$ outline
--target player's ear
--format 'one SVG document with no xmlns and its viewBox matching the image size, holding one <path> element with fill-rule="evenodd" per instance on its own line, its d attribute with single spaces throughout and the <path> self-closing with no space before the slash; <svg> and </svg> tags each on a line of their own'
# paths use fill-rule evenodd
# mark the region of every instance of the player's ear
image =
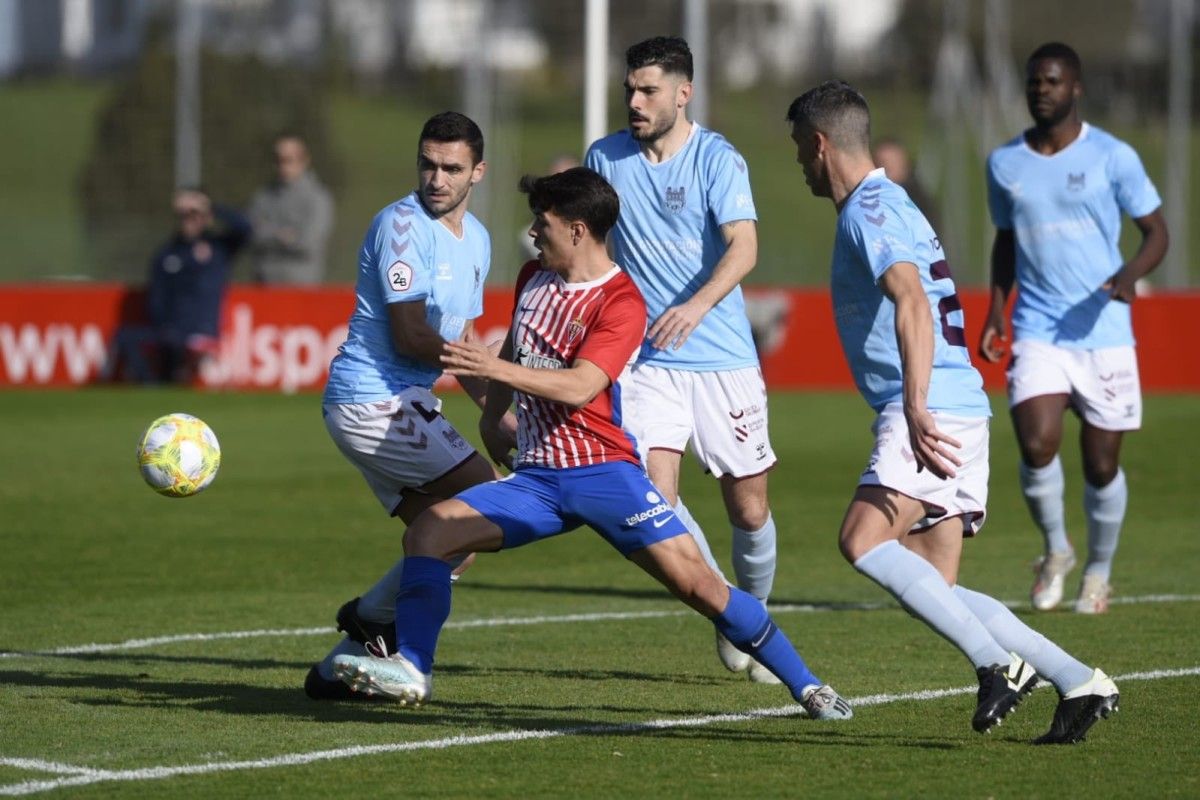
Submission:
<svg viewBox="0 0 1200 800">
<path fill-rule="evenodd" d="M 480 161 L 473 167 L 470 181 L 471 185 L 479 183 L 483 178 L 487 170 L 487 161 Z"/>
<path fill-rule="evenodd" d="M 677 90 L 677 104 L 679 108 L 683 108 L 689 103 L 693 93 L 693 85 L 691 81 L 683 80 L 680 84 Z"/>
</svg>

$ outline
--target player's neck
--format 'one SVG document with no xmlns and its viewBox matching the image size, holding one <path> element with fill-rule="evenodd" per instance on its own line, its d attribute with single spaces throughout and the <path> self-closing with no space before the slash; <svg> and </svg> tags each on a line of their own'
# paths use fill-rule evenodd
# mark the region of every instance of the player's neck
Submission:
<svg viewBox="0 0 1200 800">
<path fill-rule="evenodd" d="M 875 167 L 874 163 L 869 156 L 844 156 L 830 163 L 829 177 L 830 183 L 830 194 L 836 208 L 839 212 L 849 197 Z"/>
<path fill-rule="evenodd" d="M 436 219 L 444 226 L 457 238 L 462 238 L 463 234 L 463 220 L 467 210 L 465 201 Z"/>
<path fill-rule="evenodd" d="M 588 283 L 602 278 L 612 270 L 614 265 L 604 247 L 591 248 L 571 259 L 570 263 L 565 265 L 560 269 L 554 270 L 565 283 L 570 284 Z"/>
<path fill-rule="evenodd" d="M 669 159 L 677 153 L 685 146 L 692 131 L 693 123 L 681 115 L 669 131 L 661 137 L 653 141 L 639 143 L 643 156 L 652 163 L 661 163 Z"/>
<path fill-rule="evenodd" d="M 1075 113 L 1067 118 L 1047 127 L 1037 126 L 1030 128 L 1026 135 L 1026 140 L 1031 149 L 1043 155 L 1052 155 L 1065 149 L 1078 139 L 1081 133 L 1083 124 Z"/>
</svg>

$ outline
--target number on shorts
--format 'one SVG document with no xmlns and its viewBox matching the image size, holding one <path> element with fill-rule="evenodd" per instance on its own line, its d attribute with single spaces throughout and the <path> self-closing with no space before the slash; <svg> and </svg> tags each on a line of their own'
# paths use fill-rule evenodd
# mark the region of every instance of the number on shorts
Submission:
<svg viewBox="0 0 1200 800">
<path fill-rule="evenodd" d="M 431 423 L 435 421 L 441 416 L 439 412 L 435 410 L 431 411 L 420 402 L 419 401 L 415 401 L 410 404 L 427 423 Z"/>
</svg>

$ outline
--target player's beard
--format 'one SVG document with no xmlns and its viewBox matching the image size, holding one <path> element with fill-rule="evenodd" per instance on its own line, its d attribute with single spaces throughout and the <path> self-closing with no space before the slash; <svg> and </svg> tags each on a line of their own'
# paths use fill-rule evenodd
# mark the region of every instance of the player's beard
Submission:
<svg viewBox="0 0 1200 800">
<path fill-rule="evenodd" d="M 669 133 L 674 126 L 677 117 L 672 113 L 664 113 L 656 117 L 650 118 L 638 114 L 639 119 L 645 120 L 649 123 L 648 127 L 644 128 L 639 131 L 634 129 L 631 124 L 629 129 L 632 137 L 638 142 L 647 143 L 655 142 Z"/>
<path fill-rule="evenodd" d="M 453 211 L 466 201 L 472 184 L 468 183 L 461 191 L 455 191 L 452 187 L 446 196 L 434 199 L 429 197 L 425 188 L 419 193 L 422 203 L 428 212 L 436 218 L 443 216 Z"/>
</svg>

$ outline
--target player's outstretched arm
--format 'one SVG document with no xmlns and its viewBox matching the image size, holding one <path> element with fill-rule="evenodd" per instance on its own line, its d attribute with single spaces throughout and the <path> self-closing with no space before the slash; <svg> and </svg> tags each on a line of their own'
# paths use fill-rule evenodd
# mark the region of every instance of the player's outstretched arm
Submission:
<svg viewBox="0 0 1200 800">
<path fill-rule="evenodd" d="M 987 361 L 993 363 L 999 362 L 1007 353 L 1008 336 L 1005 315 L 1005 307 L 1015 279 L 1015 260 L 1016 256 L 1014 231 L 1007 229 L 997 229 L 991 253 L 991 279 L 989 311 L 985 320 L 978 348 L 979 355 Z"/>
<path fill-rule="evenodd" d="M 934 349 L 932 312 L 915 264 L 900 261 L 888 268 L 880 279 L 881 290 L 895 304 L 895 331 L 902 365 L 904 414 L 908 424 L 910 441 L 918 470 L 928 469 L 939 478 L 953 477 L 961 462 L 947 447 L 960 448 L 961 443 L 939 431 L 926 405 L 931 375 Z"/>
<path fill-rule="evenodd" d="M 727 246 L 725 253 L 716 265 L 710 278 L 684 303 L 669 308 L 649 327 L 648 336 L 653 346 L 659 349 L 679 349 L 709 311 L 735 288 L 755 266 L 757 258 L 757 228 L 754 220 L 737 220 L 721 225 L 721 231 Z"/>
<path fill-rule="evenodd" d="M 530 368 L 496 357 L 483 345 L 463 342 L 447 342 L 441 360 L 447 372 L 456 376 L 471 375 L 502 382 L 521 392 L 578 408 L 584 406 L 609 385 L 610 379 L 602 369 L 586 359 L 576 359 L 571 366 L 560 369 Z"/>
<path fill-rule="evenodd" d="M 1166 253 L 1169 245 L 1169 235 L 1164 216 L 1160 207 L 1150 214 L 1133 220 L 1141 233 L 1142 237 L 1137 253 L 1116 272 L 1103 286 L 1112 299 L 1129 303 L 1136 298 L 1136 282 L 1155 269 L 1160 264 Z"/>
</svg>

